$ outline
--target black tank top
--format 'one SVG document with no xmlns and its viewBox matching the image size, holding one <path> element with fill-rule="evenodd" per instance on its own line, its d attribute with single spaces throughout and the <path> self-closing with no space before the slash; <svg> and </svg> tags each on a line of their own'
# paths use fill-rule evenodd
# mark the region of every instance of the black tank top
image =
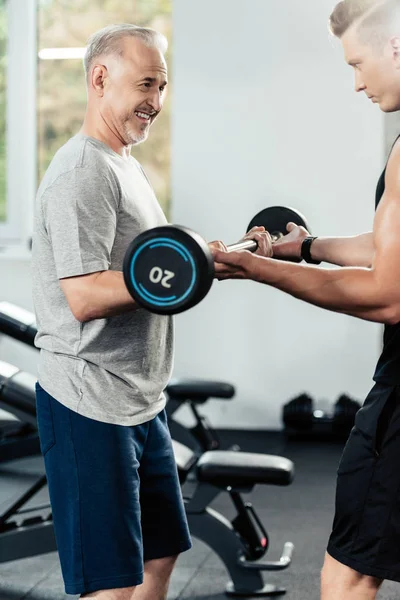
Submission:
<svg viewBox="0 0 400 600">
<path fill-rule="evenodd" d="M 383 349 L 377 365 L 373 379 L 377 382 L 396 385 L 400 384 L 400 323 L 395 325 L 385 326 L 383 340 Z M 376 209 L 385 191 L 385 181 L 386 167 L 378 181 L 376 192 Z"/>
</svg>

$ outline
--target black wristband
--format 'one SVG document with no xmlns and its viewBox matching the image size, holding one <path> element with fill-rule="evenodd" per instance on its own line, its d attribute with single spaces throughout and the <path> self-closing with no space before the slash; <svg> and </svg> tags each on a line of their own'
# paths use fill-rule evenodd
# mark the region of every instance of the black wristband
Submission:
<svg viewBox="0 0 400 600">
<path fill-rule="evenodd" d="M 318 237 L 312 237 L 310 236 L 305 238 L 302 244 L 301 251 L 301 256 L 304 261 L 310 264 L 318 265 L 321 264 L 321 261 L 314 260 L 311 255 L 311 246 L 313 242 Z"/>
</svg>

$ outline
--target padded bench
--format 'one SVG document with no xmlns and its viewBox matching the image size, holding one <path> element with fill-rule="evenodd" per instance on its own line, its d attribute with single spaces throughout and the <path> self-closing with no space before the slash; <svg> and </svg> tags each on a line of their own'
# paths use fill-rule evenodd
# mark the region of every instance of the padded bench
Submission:
<svg viewBox="0 0 400 600">
<path fill-rule="evenodd" d="M 254 453 L 227 451 L 210 451 L 202 455 L 196 464 L 197 480 L 202 483 L 207 483 L 222 490 L 230 487 L 238 490 L 247 490 L 259 484 L 286 486 L 292 483 L 295 471 L 294 464 L 288 459 L 278 456 Z M 175 457 L 181 482 L 185 481 L 187 475 L 196 462 L 196 454 L 186 447 L 173 439 L 173 445 Z"/>
<path fill-rule="evenodd" d="M 181 402 L 191 401 L 197 404 L 204 404 L 209 398 L 230 399 L 235 395 L 235 388 L 230 384 L 224 382 L 203 380 L 187 379 L 178 379 L 172 381 L 166 388 L 169 398 Z"/>
<path fill-rule="evenodd" d="M 294 464 L 288 459 L 278 456 L 254 453 L 227 451 L 212 451 L 204 454 L 199 460 L 196 466 L 198 480 L 220 488 L 231 487 L 237 489 L 247 489 L 259 484 L 286 486 L 292 483 L 294 476 Z"/>
</svg>

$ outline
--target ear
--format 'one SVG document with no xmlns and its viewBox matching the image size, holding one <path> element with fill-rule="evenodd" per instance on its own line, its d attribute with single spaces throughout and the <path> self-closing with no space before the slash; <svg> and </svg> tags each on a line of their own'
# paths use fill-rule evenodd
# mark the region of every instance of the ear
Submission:
<svg viewBox="0 0 400 600">
<path fill-rule="evenodd" d="M 103 96 L 108 77 L 107 67 L 103 65 L 94 65 L 91 72 L 91 86 L 97 95 L 101 97 Z"/>
<path fill-rule="evenodd" d="M 395 36 L 397 37 L 392 37 L 390 40 L 390 48 L 391 46 L 392 55 L 394 59 L 396 64 L 396 68 L 400 68 L 400 37 Z"/>
</svg>

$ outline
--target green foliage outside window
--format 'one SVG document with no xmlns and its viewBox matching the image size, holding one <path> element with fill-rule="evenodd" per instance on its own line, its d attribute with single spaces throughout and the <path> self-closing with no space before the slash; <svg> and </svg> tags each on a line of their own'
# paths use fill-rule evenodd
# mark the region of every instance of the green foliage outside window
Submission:
<svg viewBox="0 0 400 600">
<path fill-rule="evenodd" d="M 172 0 L 131 0 L 123 2 L 119 0 L 38 0 L 39 7 L 38 22 L 38 49 L 60 47 L 68 48 L 85 46 L 89 36 L 97 30 L 109 24 L 128 23 L 151 27 L 162 32 L 171 41 L 171 20 Z M 86 92 L 82 60 L 40 60 L 38 67 L 38 157 L 39 182 L 58 148 L 80 129 L 85 112 L 86 100 Z M 168 212 L 170 197 L 170 89 L 166 102 L 160 116 L 152 127 L 147 141 L 133 148 L 132 154 L 139 160 L 146 172 L 165 211 Z M 171 49 L 167 56 L 167 63 L 171 61 Z"/>
</svg>

